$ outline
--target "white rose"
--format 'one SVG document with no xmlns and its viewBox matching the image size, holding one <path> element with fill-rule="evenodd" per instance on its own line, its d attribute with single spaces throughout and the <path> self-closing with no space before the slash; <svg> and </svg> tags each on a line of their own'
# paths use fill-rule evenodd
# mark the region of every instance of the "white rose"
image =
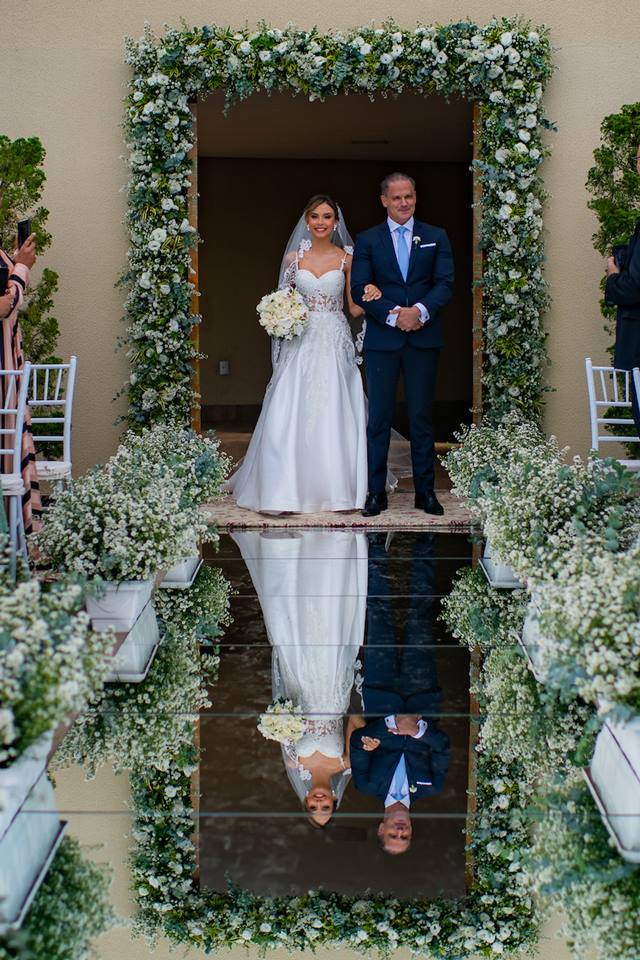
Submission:
<svg viewBox="0 0 640 960">
<path fill-rule="evenodd" d="M 500 42 L 503 47 L 508 47 L 512 44 L 513 40 L 513 32 L 504 32 L 500 38 Z"/>
<path fill-rule="evenodd" d="M 396 32 L 392 34 L 392 40 L 397 43 L 401 43 L 403 39 L 403 36 L 401 32 Z"/>
<path fill-rule="evenodd" d="M 259 53 L 259 59 L 263 62 L 269 62 L 271 59 L 271 51 L 267 50 L 261 50 Z"/>
<path fill-rule="evenodd" d="M 498 148 L 495 152 L 495 158 L 499 163 L 503 164 L 507 161 L 508 155 L 508 151 L 504 148 Z"/>
<path fill-rule="evenodd" d="M 520 140 L 525 143 L 529 142 L 531 138 L 531 135 L 527 129 L 522 128 L 518 130 L 518 135 Z"/>
<path fill-rule="evenodd" d="M 521 60 L 521 56 L 519 52 L 515 49 L 511 49 L 508 53 L 508 62 L 513 65 L 517 64 Z"/>
<path fill-rule="evenodd" d="M 421 41 L 421 49 L 425 51 L 431 51 L 433 47 L 433 43 L 431 39 L 426 38 Z"/>
<path fill-rule="evenodd" d="M 392 58 L 390 54 L 385 52 L 381 55 L 380 59 L 380 63 L 384 65 L 388 65 L 392 62 Z"/>
<path fill-rule="evenodd" d="M 252 47 L 249 41 L 245 40 L 241 43 L 240 43 L 238 48 L 239 52 L 245 55 L 252 53 Z"/>
<path fill-rule="evenodd" d="M 360 48 L 360 53 L 364 56 L 369 55 L 367 54 L 371 53 L 372 48 L 371 44 L 367 43 L 363 43 Z"/>
<path fill-rule="evenodd" d="M 441 64 L 447 62 L 448 58 L 447 54 L 443 51 L 439 51 L 436 55 L 435 59 L 436 63 Z"/>
</svg>

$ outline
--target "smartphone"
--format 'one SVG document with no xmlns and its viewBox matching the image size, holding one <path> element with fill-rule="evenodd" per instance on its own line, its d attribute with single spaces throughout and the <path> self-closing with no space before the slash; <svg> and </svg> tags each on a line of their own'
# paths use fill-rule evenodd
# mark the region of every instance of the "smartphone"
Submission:
<svg viewBox="0 0 640 960">
<path fill-rule="evenodd" d="M 31 219 L 24 219 L 26 220 L 19 221 L 17 225 L 18 239 L 18 249 L 21 247 L 31 234 Z"/>
<path fill-rule="evenodd" d="M 628 249 L 628 245 L 615 245 L 612 249 L 612 255 L 616 265 L 619 270 L 623 270 L 625 263 Z"/>
<path fill-rule="evenodd" d="M 9 278 L 9 268 L 4 265 L 0 265 L 0 296 L 4 295 L 7 291 L 8 282 Z"/>
</svg>

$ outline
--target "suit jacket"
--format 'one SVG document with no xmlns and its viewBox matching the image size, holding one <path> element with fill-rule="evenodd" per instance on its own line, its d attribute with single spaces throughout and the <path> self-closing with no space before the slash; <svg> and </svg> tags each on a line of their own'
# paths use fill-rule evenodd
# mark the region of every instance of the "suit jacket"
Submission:
<svg viewBox="0 0 640 960">
<path fill-rule="evenodd" d="M 404 280 L 398 263 L 393 241 L 387 222 L 358 235 L 354 252 L 351 273 L 351 290 L 354 301 L 365 309 L 368 321 L 364 345 L 368 349 L 397 350 L 408 344 L 419 349 L 443 346 L 440 310 L 452 297 L 454 276 L 453 256 L 448 236 L 444 230 L 414 219 L 413 236 L 407 279 Z M 425 305 L 430 317 L 420 330 L 408 333 L 386 323 L 389 312 L 396 306 L 412 306 L 419 302 Z M 375 283 L 382 291 L 381 299 L 366 304 L 362 299 L 367 283 Z"/>
<path fill-rule="evenodd" d="M 605 298 L 606 302 L 617 306 L 616 338 L 614 364 L 617 368 L 629 370 L 636 366 L 640 366 L 640 220 L 638 220 L 634 233 L 630 240 L 624 266 L 620 273 L 611 275 L 607 280 L 605 286 Z"/>
<path fill-rule="evenodd" d="M 449 738 L 430 719 L 425 734 L 420 739 L 392 733 L 382 718 L 371 721 L 362 728 L 354 730 L 350 739 L 350 758 L 353 781 L 357 789 L 385 800 L 399 760 L 404 753 L 412 804 L 417 799 L 434 795 L 442 791 L 449 762 Z M 363 735 L 380 739 L 380 746 L 372 751 L 364 751 L 361 739 Z"/>
</svg>

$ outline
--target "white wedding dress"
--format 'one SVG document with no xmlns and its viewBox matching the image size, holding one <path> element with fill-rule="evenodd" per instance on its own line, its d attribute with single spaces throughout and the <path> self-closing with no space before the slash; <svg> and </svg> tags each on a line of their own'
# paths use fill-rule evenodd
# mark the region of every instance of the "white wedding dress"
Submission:
<svg viewBox="0 0 640 960">
<path fill-rule="evenodd" d="M 273 374 L 265 394 L 261 413 L 244 460 L 226 485 L 239 506 L 257 511 L 306 513 L 360 509 L 364 505 L 367 489 L 366 414 L 364 393 L 351 331 L 343 309 L 345 281 L 344 264 L 317 277 L 299 264 L 297 256 L 291 267 L 290 280 L 304 299 L 308 310 L 308 323 L 302 335 L 281 343 Z"/>
<path fill-rule="evenodd" d="M 268 531 L 251 530 L 231 533 L 248 568 L 261 605 L 268 637 L 273 649 L 272 668 L 272 696 L 290 698 L 311 720 L 308 730 L 286 755 L 296 763 L 304 780 L 303 760 L 317 751 L 327 757 L 341 758 L 345 752 L 344 723 L 356 678 L 359 651 L 364 641 L 367 595 L 367 541 L 365 533 L 351 530 L 316 530 L 292 531 L 275 529 Z"/>
</svg>

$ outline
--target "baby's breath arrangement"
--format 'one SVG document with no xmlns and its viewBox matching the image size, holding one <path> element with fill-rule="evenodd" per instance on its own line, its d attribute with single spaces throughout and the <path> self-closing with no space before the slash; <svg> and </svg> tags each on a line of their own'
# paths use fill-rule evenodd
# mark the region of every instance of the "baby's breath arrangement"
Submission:
<svg viewBox="0 0 640 960">
<path fill-rule="evenodd" d="M 42 531 L 34 538 L 44 557 L 57 569 L 76 573 L 91 578 L 99 577 L 109 581 L 142 580 L 154 577 L 158 570 L 168 568 L 193 551 L 193 539 L 206 535 L 208 525 L 195 506 L 185 505 L 182 488 L 162 467 L 125 470 L 122 460 L 103 468 L 96 468 L 69 484 L 46 513 Z"/>
<path fill-rule="evenodd" d="M 111 632 L 96 634 L 91 631 L 87 614 L 81 610 L 84 598 L 83 588 L 78 584 L 61 582 L 45 588 L 36 579 L 17 584 L 15 588 L 0 595 L 0 767 L 8 765 L 43 734 L 52 730 L 70 715 L 81 710 L 101 687 L 110 667 L 110 655 L 114 642 Z"/>
<path fill-rule="evenodd" d="M 171 473 L 175 480 L 182 488 L 186 503 L 200 504 L 214 499 L 220 495 L 223 484 L 231 468 L 231 459 L 220 451 L 220 442 L 213 432 L 204 435 L 170 422 L 157 424 L 138 432 L 128 431 L 123 438 L 117 453 L 111 462 L 112 467 L 128 472 L 143 467 L 159 467 Z"/>
</svg>

